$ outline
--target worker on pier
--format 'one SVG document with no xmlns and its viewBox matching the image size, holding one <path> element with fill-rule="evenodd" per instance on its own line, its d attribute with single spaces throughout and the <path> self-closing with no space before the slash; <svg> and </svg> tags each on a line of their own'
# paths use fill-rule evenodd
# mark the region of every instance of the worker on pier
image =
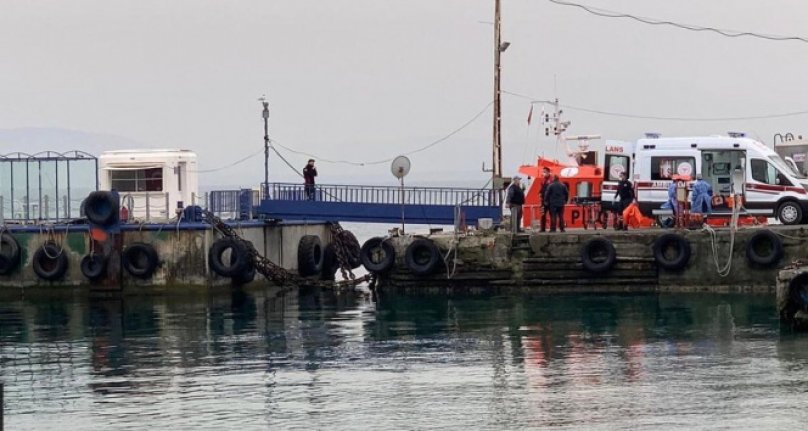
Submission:
<svg viewBox="0 0 808 431">
<path fill-rule="evenodd" d="M 552 182 L 552 177 L 550 173 L 550 169 L 544 166 L 542 174 L 542 181 L 540 190 L 541 208 L 540 229 L 541 233 L 546 231 L 546 226 L 547 220 L 550 210 L 545 198 L 547 189 Z"/>
<path fill-rule="evenodd" d="M 697 174 L 696 181 L 692 186 L 691 203 L 691 213 L 708 215 L 712 212 L 711 203 L 713 192 L 711 185 L 703 180 L 702 174 Z"/>
<path fill-rule="evenodd" d="M 315 182 L 315 178 L 317 175 L 317 171 L 314 165 L 315 161 L 314 159 L 309 159 L 307 165 L 303 168 L 304 183 L 305 193 L 308 200 L 315 200 L 315 194 L 316 189 Z"/>
<path fill-rule="evenodd" d="M 623 213 L 635 199 L 634 189 L 632 183 L 627 180 L 626 172 L 621 172 L 619 175 L 619 180 L 614 198 L 617 202 L 615 206 L 616 213 L 616 217 L 619 223 L 617 223 L 618 229 L 627 230 L 627 227 L 623 220 Z"/>
<path fill-rule="evenodd" d="M 521 177 L 517 176 L 514 176 L 510 185 L 507 190 L 506 199 L 506 206 L 510 209 L 511 217 L 511 223 L 512 233 L 515 234 L 522 231 L 521 227 L 522 221 L 522 210 L 525 200 L 525 196 L 524 191 L 521 185 Z"/>
<path fill-rule="evenodd" d="M 569 198 L 569 193 L 566 185 L 560 182 L 557 175 L 553 177 L 553 182 L 548 186 L 544 197 L 550 209 L 550 222 L 551 220 L 550 232 L 555 232 L 557 227 L 561 232 L 565 232 L 564 217 L 564 208 Z"/>
</svg>

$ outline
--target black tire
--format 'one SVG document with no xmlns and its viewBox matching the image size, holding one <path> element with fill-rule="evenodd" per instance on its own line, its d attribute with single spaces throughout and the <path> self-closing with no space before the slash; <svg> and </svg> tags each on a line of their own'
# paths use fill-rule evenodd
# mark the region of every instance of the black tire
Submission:
<svg viewBox="0 0 808 431">
<path fill-rule="evenodd" d="M 255 268 L 252 264 L 248 264 L 244 271 L 240 273 L 233 276 L 232 279 L 233 284 L 237 286 L 244 285 L 254 281 L 257 273 Z"/>
<path fill-rule="evenodd" d="M 603 273 L 609 271 L 614 265 L 616 261 L 616 251 L 611 241 L 602 237 L 597 237 L 591 239 L 584 244 L 581 249 L 581 258 L 584 269 L 589 272 L 596 273 Z"/>
<path fill-rule="evenodd" d="M 328 281 L 332 281 L 336 280 L 336 274 L 340 267 L 335 251 L 335 247 L 334 244 L 330 244 L 325 248 L 324 253 L 321 276 L 321 280 Z"/>
<path fill-rule="evenodd" d="M 680 235 L 673 233 L 667 233 L 656 239 L 652 247 L 654 258 L 658 266 L 669 271 L 676 271 L 684 269 L 689 262 L 692 252 L 690 244 L 685 238 Z M 672 257 L 667 254 L 672 246 L 676 254 Z"/>
<path fill-rule="evenodd" d="M 34 254 L 32 265 L 33 270 L 38 277 L 47 281 L 55 281 L 64 277 L 68 267 L 68 259 L 64 250 L 55 244 L 50 242 L 42 245 Z"/>
<path fill-rule="evenodd" d="M 134 277 L 142 279 L 148 279 L 153 275 L 159 263 L 159 257 L 156 250 L 152 245 L 140 242 L 136 242 L 129 245 L 123 252 L 123 256 L 122 263 L 125 270 Z"/>
<path fill-rule="evenodd" d="M 237 277 L 247 271 L 251 265 L 249 258 L 247 249 L 241 241 L 231 238 L 220 238 L 214 242 L 209 250 L 208 257 L 208 263 L 211 270 L 221 277 Z M 225 262 L 223 256 L 229 250 L 229 262 Z"/>
<path fill-rule="evenodd" d="M 119 218 L 119 203 L 111 191 L 95 191 L 90 193 L 86 199 L 82 203 L 86 217 L 91 223 L 105 227 L 107 227 L 117 222 Z"/>
<path fill-rule="evenodd" d="M 789 283 L 787 292 L 788 296 L 784 305 L 779 311 L 781 323 L 788 323 L 793 329 L 796 325 L 795 314 L 800 311 L 808 311 L 808 273 L 801 273 L 792 279 Z"/>
<path fill-rule="evenodd" d="M 83 275 L 90 281 L 97 281 L 103 278 L 106 273 L 106 260 L 102 255 L 96 254 L 91 255 L 87 255 L 83 257 L 80 263 L 80 268 Z"/>
<path fill-rule="evenodd" d="M 381 237 L 374 237 L 365 242 L 361 248 L 360 255 L 363 266 L 370 272 L 378 274 L 387 272 L 394 266 L 396 257 L 394 248 L 390 242 Z"/>
<path fill-rule="evenodd" d="M 323 264 L 323 248 L 319 237 L 315 235 L 304 235 L 300 240 L 298 246 L 298 273 L 302 276 L 307 276 L 318 275 L 321 273 Z"/>
<path fill-rule="evenodd" d="M 746 255 L 749 262 L 762 267 L 771 267 L 777 264 L 782 258 L 784 254 L 783 244 L 780 238 L 773 232 L 769 230 L 761 230 L 752 235 L 746 245 Z"/>
<path fill-rule="evenodd" d="M 15 237 L 8 232 L 3 232 L 0 236 L 0 275 L 7 275 L 9 274 L 19 267 L 21 259 L 21 253 L 19 244 Z"/>
<path fill-rule="evenodd" d="M 427 239 L 419 238 L 413 241 L 407 248 L 405 252 L 405 261 L 408 268 L 413 274 L 420 276 L 432 275 L 438 268 L 439 263 L 443 260 L 439 249 L 433 242 Z"/>
<path fill-rule="evenodd" d="M 351 269 L 355 269 L 362 265 L 361 254 L 361 247 L 355 235 L 351 231 L 343 230 L 340 235 L 340 240 L 344 246 L 345 256 Z"/>
<path fill-rule="evenodd" d="M 802 223 L 803 213 L 801 205 L 795 201 L 785 201 L 778 206 L 777 213 L 777 218 L 783 225 L 796 225 Z"/>
</svg>

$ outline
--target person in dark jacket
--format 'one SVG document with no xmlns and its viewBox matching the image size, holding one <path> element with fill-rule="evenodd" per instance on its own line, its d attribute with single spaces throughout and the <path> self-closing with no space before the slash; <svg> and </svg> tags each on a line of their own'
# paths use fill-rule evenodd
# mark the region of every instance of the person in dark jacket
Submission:
<svg viewBox="0 0 808 431">
<path fill-rule="evenodd" d="M 557 226 L 561 232 L 565 232 L 564 218 L 564 208 L 569 198 L 569 193 L 566 185 L 560 182 L 558 176 L 553 176 L 553 182 L 548 186 L 544 196 L 544 200 L 550 209 L 550 218 L 551 222 L 550 231 L 555 233 Z"/>
<path fill-rule="evenodd" d="M 552 182 L 552 176 L 548 167 L 543 168 L 541 188 L 540 189 L 540 194 L 542 209 L 541 207 L 540 230 L 542 232 L 546 232 L 546 227 L 547 219 L 550 213 L 549 208 L 544 199 L 545 194 L 548 187 Z"/>
<path fill-rule="evenodd" d="M 627 227 L 622 222 L 622 216 L 624 210 L 634 201 L 635 197 L 634 191 L 632 183 L 628 181 L 625 173 L 620 173 L 616 192 L 614 198 L 617 202 L 615 206 L 616 215 L 616 219 L 621 221 L 621 222 L 617 227 L 627 231 Z"/>
<path fill-rule="evenodd" d="M 506 206 L 510 209 L 511 215 L 511 222 L 512 232 L 515 234 L 521 231 L 522 217 L 522 207 L 525 201 L 525 196 L 521 184 L 521 178 L 518 176 L 514 176 L 511 185 L 508 187 L 506 197 Z"/>
<path fill-rule="evenodd" d="M 315 161 L 314 159 L 309 159 L 307 165 L 303 168 L 304 183 L 305 193 L 308 200 L 315 200 L 315 192 L 316 188 L 315 183 L 315 178 L 317 175 L 317 171 L 314 165 Z"/>
</svg>

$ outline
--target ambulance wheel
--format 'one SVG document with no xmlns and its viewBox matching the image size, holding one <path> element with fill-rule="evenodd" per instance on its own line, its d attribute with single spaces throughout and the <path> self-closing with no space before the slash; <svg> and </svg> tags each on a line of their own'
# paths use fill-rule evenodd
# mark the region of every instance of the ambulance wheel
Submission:
<svg viewBox="0 0 808 431">
<path fill-rule="evenodd" d="M 801 223 L 803 218 L 803 212 L 799 203 L 795 201 L 785 201 L 778 207 L 777 214 L 778 220 L 785 225 L 795 225 Z"/>
</svg>

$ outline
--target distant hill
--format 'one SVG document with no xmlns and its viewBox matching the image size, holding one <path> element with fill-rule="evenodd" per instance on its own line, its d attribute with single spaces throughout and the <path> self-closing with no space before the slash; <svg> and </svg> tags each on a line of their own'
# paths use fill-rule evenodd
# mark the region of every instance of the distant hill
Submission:
<svg viewBox="0 0 808 431">
<path fill-rule="evenodd" d="M 0 129 L 0 154 L 6 154 L 17 152 L 32 154 L 43 151 L 49 151 L 64 152 L 74 150 L 80 150 L 98 156 L 102 151 L 131 148 L 145 148 L 143 144 L 127 138 L 115 135 L 57 128 L 31 128 Z"/>
</svg>

